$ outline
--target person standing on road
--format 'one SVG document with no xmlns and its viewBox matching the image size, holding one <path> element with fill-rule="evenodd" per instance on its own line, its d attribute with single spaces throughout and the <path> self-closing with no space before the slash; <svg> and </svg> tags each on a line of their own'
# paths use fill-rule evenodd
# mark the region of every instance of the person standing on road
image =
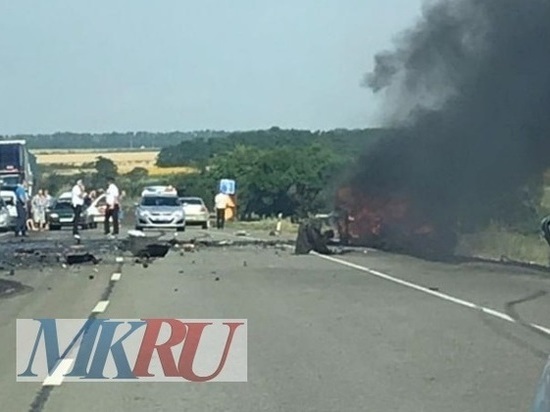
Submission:
<svg viewBox="0 0 550 412">
<path fill-rule="evenodd" d="M 119 221 L 120 199 L 120 193 L 118 187 L 116 186 L 113 178 L 108 178 L 108 187 L 106 193 L 106 208 L 104 224 L 104 231 L 105 235 L 110 235 L 110 220 L 112 216 L 113 222 L 113 235 L 119 235 Z"/>
<path fill-rule="evenodd" d="M 73 235 L 76 239 L 80 239 L 79 228 L 80 218 L 86 195 L 84 186 L 82 180 L 78 180 L 72 189 L 72 205 L 74 218 L 73 223 Z"/>
<path fill-rule="evenodd" d="M 215 197 L 214 201 L 216 210 L 216 225 L 217 229 L 223 229 L 225 224 L 225 219 L 226 209 L 229 203 L 229 199 L 228 195 L 220 191 Z"/>
<path fill-rule="evenodd" d="M 25 180 L 22 180 L 17 186 L 15 190 L 16 200 L 16 205 L 17 217 L 15 229 L 15 236 L 22 236 L 26 237 L 27 235 L 26 230 L 27 232 L 26 222 L 27 224 L 27 210 L 29 201 L 27 191 L 27 185 Z"/>
<path fill-rule="evenodd" d="M 37 193 L 32 200 L 31 207 L 33 218 L 34 223 L 35 223 L 38 230 L 41 231 L 45 228 L 46 215 L 47 201 L 41 188 Z"/>
</svg>

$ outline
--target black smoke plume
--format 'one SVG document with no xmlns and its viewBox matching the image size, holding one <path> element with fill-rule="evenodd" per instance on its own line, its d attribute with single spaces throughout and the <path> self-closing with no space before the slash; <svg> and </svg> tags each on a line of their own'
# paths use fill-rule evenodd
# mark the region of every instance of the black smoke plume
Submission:
<svg viewBox="0 0 550 412">
<path fill-rule="evenodd" d="M 455 229 L 470 226 L 478 228 L 492 220 L 517 221 L 526 217 L 520 211 L 526 204 L 525 188 L 533 182 L 539 182 L 544 170 L 550 165 L 550 0 L 451 0 L 438 2 L 425 6 L 422 19 L 396 42 L 395 49 L 376 56 L 374 71 L 365 76 L 365 84 L 375 92 L 385 94 L 387 124 L 394 132 L 362 156 L 349 184 L 369 196 L 402 195 L 410 199 L 416 211 L 441 225 Z"/>
</svg>

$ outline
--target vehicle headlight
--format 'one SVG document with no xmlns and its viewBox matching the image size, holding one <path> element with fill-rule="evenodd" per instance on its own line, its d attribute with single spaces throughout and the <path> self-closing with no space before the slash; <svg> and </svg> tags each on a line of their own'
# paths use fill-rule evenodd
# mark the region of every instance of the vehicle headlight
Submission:
<svg viewBox="0 0 550 412">
<path fill-rule="evenodd" d="M 139 210 L 138 213 L 138 215 L 145 217 L 148 217 L 149 216 L 149 212 L 146 210 Z"/>
<path fill-rule="evenodd" d="M 175 213 L 174 211 L 174 216 L 177 217 L 182 218 L 184 216 L 184 212 L 182 211 L 176 211 Z"/>
<path fill-rule="evenodd" d="M 52 218 L 57 218 L 60 216 L 56 213 L 51 213 L 50 216 Z"/>
</svg>

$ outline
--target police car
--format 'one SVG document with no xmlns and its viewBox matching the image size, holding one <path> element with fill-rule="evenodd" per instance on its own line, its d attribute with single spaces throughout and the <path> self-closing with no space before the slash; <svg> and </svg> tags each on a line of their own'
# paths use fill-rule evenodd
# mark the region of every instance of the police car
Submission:
<svg viewBox="0 0 550 412">
<path fill-rule="evenodd" d="M 144 189 L 139 203 L 136 204 L 135 215 L 135 226 L 136 230 L 153 229 L 174 229 L 180 231 L 184 231 L 186 227 L 186 218 L 184 206 L 178 197 L 177 192 L 172 186 L 152 186 Z"/>
</svg>

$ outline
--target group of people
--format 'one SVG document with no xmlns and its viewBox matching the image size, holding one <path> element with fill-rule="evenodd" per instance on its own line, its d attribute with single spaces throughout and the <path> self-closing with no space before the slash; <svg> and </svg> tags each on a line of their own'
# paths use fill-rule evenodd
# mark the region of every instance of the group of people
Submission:
<svg viewBox="0 0 550 412">
<path fill-rule="evenodd" d="M 17 218 L 15 224 L 15 236 L 21 236 L 26 237 L 28 231 L 40 231 L 48 229 L 47 215 L 47 209 L 53 206 L 53 199 L 47 190 L 39 189 L 33 197 L 29 199 L 27 182 L 23 180 L 17 186 L 15 190 Z M 108 186 L 105 192 L 106 198 L 106 207 L 104 225 L 104 233 L 107 235 L 118 235 L 120 228 L 120 202 L 125 192 L 120 193 L 113 179 L 108 179 Z M 82 213 L 85 207 L 89 207 L 97 195 L 96 191 L 86 192 L 84 185 L 82 180 L 78 180 L 71 190 L 71 203 L 74 215 L 73 224 L 73 234 L 75 238 L 80 239 L 79 228 Z M 112 220 L 113 224 L 113 229 L 111 234 L 110 221 Z"/>
<path fill-rule="evenodd" d="M 39 189 L 33 197 L 29 198 L 27 190 L 27 182 L 24 180 L 17 185 L 15 192 L 16 198 L 16 207 L 17 217 L 15 225 L 15 236 L 27 236 L 27 231 L 39 231 L 46 230 L 48 227 L 46 216 L 46 211 L 53 204 L 53 199 L 47 190 Z"/>
<path fill-rule="evenodd" d="M 119 221 L 120 217 L 120 202 L 123 194 L 118 189 L 113 178 L 108 178 L 108 186 L 105 192 L 106 198 L 106 206 L 104 224 L 104 234 L 116 236 L 119 234 L 120 225 Z M 80 240 L 79 229 L 80 217 L 85 206 L 89 206 L 89 202 L 95 195 L 95 191 L 87 193 L 82 180 L 78 180 L 71 190 L 71 201 L 74 215 L 73 226 L 73 236 Z M 111 218 L 113 222 L 113 230 L 111 234 L 110 224 Z"/>
</svg>

